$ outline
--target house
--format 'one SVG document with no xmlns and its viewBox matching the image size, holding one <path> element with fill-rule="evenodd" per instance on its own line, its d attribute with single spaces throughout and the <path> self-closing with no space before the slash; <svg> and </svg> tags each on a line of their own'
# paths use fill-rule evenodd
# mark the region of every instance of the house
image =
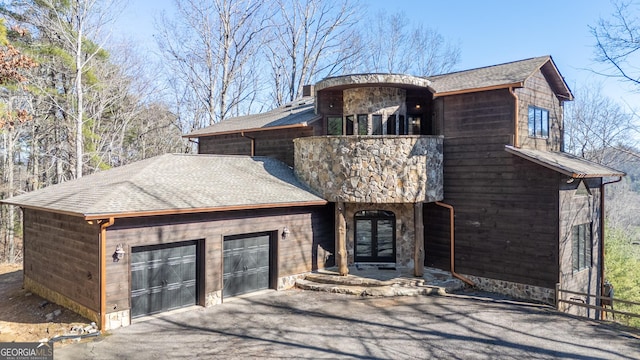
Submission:
<svg viewBox="0 0 640 360">
<path fill-rule="evenodd" d="M 164 155 L 8 199 L 3 202 L 20 206 L 24 213 L 24 283 L 30 290 L 99 322 L 103 329 L 127 325 L 133 318 L 193 305 L 212 306 L 228 297 L 265 289 L 291 288 L 299 275 L 334 265 L 345 275 L 352 264 L 409 269 L 419 277 L 427 266 L 445 269 L 478 288 L 531 300 L 554 303 L 556 287 L 596 295 L 603 283 L 603 220 L 605 179 L 625 174 L 563 153 L 563 103 L 574 98 L 550 56 L 546 56 L 426 78 L 397 74 L 356 74 L 328 78 L 305 88 L 303 98 L 266 113 L 229 119 L 186 135 L 198 141 L 199 155 Z M 579 300 L 595 305 L 594 295 Z"/>
</svg>

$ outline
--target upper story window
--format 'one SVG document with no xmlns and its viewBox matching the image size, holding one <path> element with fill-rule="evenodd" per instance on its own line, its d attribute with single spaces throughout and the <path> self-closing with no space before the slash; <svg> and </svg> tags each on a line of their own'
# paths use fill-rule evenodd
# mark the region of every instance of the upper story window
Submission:
<svg viewBox="0 0 640 360">
<path fill-rule="evenodd" d="M 343 126 L 343 118 L 340 116 L 329 116 L 327 119 L 327 134 L 330 135 L 343 135 L 344 131 Z"/>
<path fill-rule="evenodd" d="M 358 135 L 368 135 L 368 115 L 366 114 L 360 114 L 358 115 L 357 116 L 357 123 Z"/>
<path fill-rule="evenodd" d="M 529 137 L 548 138 L 549 136 L 549 111 L 545 109 L 533 106 L 529 106 L 528 111 L 528 133 Z"/>
<path fill-rule="evenodd" d="M 383 130 L 382 115 L 372 115 L 372 135 L 383 135 Z"/>
</svg>

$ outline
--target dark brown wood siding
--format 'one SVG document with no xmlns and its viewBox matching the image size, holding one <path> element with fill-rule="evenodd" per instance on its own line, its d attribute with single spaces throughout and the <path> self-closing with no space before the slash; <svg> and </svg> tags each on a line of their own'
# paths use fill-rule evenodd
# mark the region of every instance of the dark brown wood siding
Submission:
<svg viewBox="0 0 640 360">
<path fill-rule="evenodd" d="M 515 90 L 519 100 L 519 122 L 518 120 L 519 146 L 526 148 L 554 151 L 558 151 L 562 150 L 563 108 L 562 102 L 558 99 L 553 90 L 544 76 L 541 71 L 538 71 L 525 81 L 525 87 L 521 88 Z M 549 137 L 545 139 L 543 138 L 528 137 L 528 109 L 530 105 L 542 108 L 549 111 Z"/>
<path fill-rule="evenodd" d="M 577 191 L 581 181 L 577 180 L 567 183 L 568 177 L 563 177 L 560 182 L 560 241 L 559 245 L 560 261 L 560 289 L 586 293 L 594 295 L 599 292 L 600 262 L 599 256 L 601 244 L 601 236 L 600 218 L 601 214 L 600 193 L 601 178 L 591 179 L 586 179 L 584 183 L 588 190 L 586 194 L 582 191 Z M 573 227 L 581 224 L 591 224 L 592 245 L 591 250 L 591 266 L 577 271 L 573 270 L 573 255 L 572 242 Z M 592 310 L 580 307 L 563 304 L 567 312 L 578 315 L 587 316 L 593 318 L 596 313 Z M 578 297 L 583 301 L 592 305 L 596 305 L 596 297 Z M 564 299 L 577 298 L 572 294 L 562 294 Z"/>
<path fill-rule="evenodd" d="M 57 293 L 95 312 L 99 312 L 100 305 L 99 225 L 89 224 L 83 218 L 29 209 L 24 209 L 24 275 L 41 286 Z"/>
<path fill-rule="evenodd" d="M 506 152 L 503 147 L 513 141 L 515 100 L 507 89 L 477 93 L 449 96 L 440 100 L 438 111 L 443 120 L 444 132 L 444 202 L 453 205 L 455 209 L 455 249 L 456 271 L 465 274 L 552 288 L 558 279 L 558 192 L 559 174 Z M 430 205 L 425 208 L 426 264 L 449 270 L 449 223 L 448 210 Z"/>
<path fill-rule="evenodd" d="M 246 132 L 244 137 L 240 134 L 230 134 L 207 136 L 199 138 L 199 144 L 198 153 L 203 154 L 242 155 L 251 156 L 251 138 L 255 138 L 255 156 L 266 156 L 275 158 L 286 163 L 293 167 L 293 139 L 301 137 L 312 136 L 316 130 L 311 126 L 307 127 L 275 130 L 267 130 L 256 132 Z"/>
<path fill-rule="evenodd" d="M 514 132 L 515 101 L 507 89 L 496 90 L 443 97 L 437 113 L 443 118 L 443 133 L 446 138 L 475 137 L 502 135 L 507 135 L 511 136 Z"/>
<path fill-rule="evenodd" d="M 192 240 L 201 240 L 204 244 L 201 255 L 203 267 L 201 277 L 205 283 L 201 285 L 200 303 L 204 302 L 203 295 L 222 289 L 222 243 L 224 236 L 261 232 L 277 231 L 280 235 L 286 225 L 291 233 L 285 238 L 278 236 L 277 247 L 277 276 L 281 277 L 310 271 L 333 265 L 333 210 L 327 206 L 314 207 L 254 210 L 139 218 L 117 219 L 114 225 L 108 229 L 107 238 L 108 253 L 112 253 L 118 244 L 123 244 L 127 254 L 120 262 L 109 261 L 107 267 L 107 305 L 108 311 L 129 309 L 129 255 L 132 247 L 146 245 L 162 244 Z"/>
</svg>

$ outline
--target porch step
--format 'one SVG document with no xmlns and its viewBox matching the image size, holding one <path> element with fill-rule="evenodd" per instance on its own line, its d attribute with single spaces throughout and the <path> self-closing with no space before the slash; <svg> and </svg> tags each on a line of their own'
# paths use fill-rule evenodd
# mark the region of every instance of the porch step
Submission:
<svg viewBox="0 0 640 360">
<path fill-rule="evenodd" d="M 370 266 L 351 266 L 347 276 L 340 276 L 336 268 L 324 269 L 306 275 L 304 279 L 296 280 L 296 287 L 305 290 L 321 291 L 362 296 L 406 296 L 429 295 L 442 295 L 460 290 L 466 286 L 464 282 L 452 276 L 450 272 L 432 268 L 424 267 L 424 277 L 419 278 L 413 277 L 410 269 L 382 269 Z"/>
<path fill-rule="evenodd" d="M 313 273 L 305 276 L 305 280 L 311 281 L 317 283 L 328 284 L 332 284 L 340 286 L 378 287 L 398 285 L 407 286 L 420 286 L 424 285 L 424 279 L 413 279 L 401 277 L 387 280 L 381 280 L 372 278 L 350 275 L 344 276 L 340 276 L 336 273 Z"/>
<path fill-rule="evenodd" d="M 312 281 L 305 278 L 296 280 L 296 287 L 305 290 L 320 291 L 360 296 L 390 297 L 395 296 L 407 296 L 430 295 L 442 295 L 446 294 L 446 290 L 442 287 L 423 285 L 417 285 L 394 283 L 388 285 L 378 286 L 367 286 L 325 283 Z"/>
</svg>

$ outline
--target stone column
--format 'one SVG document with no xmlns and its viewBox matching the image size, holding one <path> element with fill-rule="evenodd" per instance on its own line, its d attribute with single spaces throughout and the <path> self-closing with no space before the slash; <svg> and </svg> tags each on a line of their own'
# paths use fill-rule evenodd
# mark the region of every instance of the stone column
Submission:
<svg viewBox="0 0 640 360">
<path fill-rule="evenodd" d="M 415 232 L 414 230 L 415 238 L 414 261 L 414 275 L 417 277 L 423 277 L 424 273 L 425 250 L 424 249 L 424 235 L 423 212 L 423 202 L 419 202 L 414 204 L 414 224 Z"/>
<path fill-rule="evenodd" d="M 335 205 L 335 222 L 336 226 L 335 239 L 335 255 L 336 263 L 340 275 L 344 276 L 348 275 L 349 270 L 347 265 L 348 257 L 347 259 L 346 238 L 346 224 L 344 202 L 337 202 Z"/>
</svg>

